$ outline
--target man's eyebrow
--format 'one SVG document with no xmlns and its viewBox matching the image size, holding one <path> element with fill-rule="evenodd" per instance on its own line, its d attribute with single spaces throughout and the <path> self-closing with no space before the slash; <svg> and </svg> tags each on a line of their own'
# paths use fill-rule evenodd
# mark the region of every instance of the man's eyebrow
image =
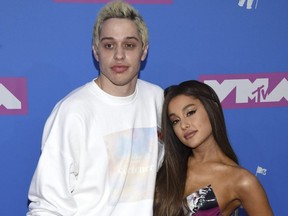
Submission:
<svg viewBox="0 0 288 216">
<path fill-rule="evenodd" d="M 128 37 L 125 38 L 127 39 L 133 39 L 137 41 L 138 41 L 140 40 L 136 37 L 132 36 Z"/>
<path fill-rule="evenodd" d="M 100 41 L 107 40 L 113 40 L 113 37 L 104 37 L 100 39 Z"/>
<path fill-rule="evenodd" d="M 138 38 L 134 36 L 129 36 L 124 39 L 126 40 L 134 40 L 139 41 L 139 38 Z M 109 40 L 115 40 L 115 38 L 111 37 L 104 37 L 100 39 L 100 41 Z"/>
</svg>

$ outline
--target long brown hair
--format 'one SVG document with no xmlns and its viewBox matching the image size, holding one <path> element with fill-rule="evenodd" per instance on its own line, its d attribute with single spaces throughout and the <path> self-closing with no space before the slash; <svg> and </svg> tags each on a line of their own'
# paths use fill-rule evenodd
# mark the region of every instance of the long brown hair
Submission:
<svg viewBox="0 0 288 216">
<path fill-rule="evenodd" d="M 178 95 L 182 95 L 191 96 L 200 100 L 204 107 L 208 115 L 211 124 L 213 136 L 224 154 L 238 164 L 238 160 L 236 155 L 232 148 L 228 138 L 224 116 L 221 104 L 215 91 L 209 86 L 204 83 L 194 80 L 189 80 L 173 86 L 166 88 L 164 93 L 165 97 L 162 113 L 162 125 L 163 139 L 165 147 L 165 154 L 163 163 L 157 175 L 154 202 L 154 216 L 180 216 L 184 215 L 182 205 L 185 187 L 188 157 L 193 154 L 192 149 L 182 144 L 174 132 L 172 125 L 168 116 L 168 107 L 171 100 Z"/>
</svg>

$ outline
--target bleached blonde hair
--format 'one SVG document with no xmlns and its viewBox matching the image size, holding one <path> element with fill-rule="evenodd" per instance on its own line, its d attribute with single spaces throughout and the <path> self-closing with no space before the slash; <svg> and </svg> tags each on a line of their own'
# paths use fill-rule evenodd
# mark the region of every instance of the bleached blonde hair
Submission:
<svg viewBox="0 0 288 216">
<path fill-rule="evenodd" d="M 101 29 L 102 31 L 103 22 L 111 18 L 117 18 L 128 19 L 132 21 L 136 24 L 140 38 L 142 43 L 142 47 L 144 47 L 148 44 L 148 40 L 149 38 L 147 26 L 139 12 L 131 5 L 121 0 L 115 0 L 105 5 L 100 11 L 98 15 L 94 26 L 93 33 L 93 46 L 98 47 L 100 39 Z"/>
</svg>

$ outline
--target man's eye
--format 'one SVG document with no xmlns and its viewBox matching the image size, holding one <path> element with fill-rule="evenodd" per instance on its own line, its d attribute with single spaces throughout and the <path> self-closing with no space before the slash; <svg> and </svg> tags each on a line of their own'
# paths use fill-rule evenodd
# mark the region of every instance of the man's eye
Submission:
<svg viewBox="0 0 288 216">
<path fill-rule="evenodd" d="M 105 44 L 104 47 L 108 49 L 113 49 L 114 45 L 113 47 L 113 44 Z"/>
<path fill-rule="evenodd" d="M 135 45 L 131 43 L 128 43 L 123 46 L 126 46 L 124 47 L 128 49 L 132 49 L 136 46 Z"/>
</svg>

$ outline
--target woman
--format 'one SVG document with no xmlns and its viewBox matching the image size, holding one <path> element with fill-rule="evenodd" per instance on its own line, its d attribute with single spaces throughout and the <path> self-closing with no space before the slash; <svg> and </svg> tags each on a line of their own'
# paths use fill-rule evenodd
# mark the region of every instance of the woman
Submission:
<svg viewBox="0 0 288 216">
<path fill-rule="evenodd" d="M 165 99 L 163 107 L 162 121 L 163 137 L 165 145 L 165 155 L 162 167 L 158 173 L 156 184 L 154 207 L 154 215 L 159 216 L 180 216 L 184 215 L 191 216 L 214 216 L 218 215 L 227 216 L 231 215 L 238 207 L 242 206 L 250 216 L 271 216 L 273 213 L 265 192 L 260 183 L 254 175 L 239 166 L 237 158 L 230 144 L 227 134 L 222 107 L 218 97 L 214 90 L 206 84 L 194 80 L 190 81 L 186 81 L 178 85 L 169 87 L 165 91 Z"/>
</svg>

